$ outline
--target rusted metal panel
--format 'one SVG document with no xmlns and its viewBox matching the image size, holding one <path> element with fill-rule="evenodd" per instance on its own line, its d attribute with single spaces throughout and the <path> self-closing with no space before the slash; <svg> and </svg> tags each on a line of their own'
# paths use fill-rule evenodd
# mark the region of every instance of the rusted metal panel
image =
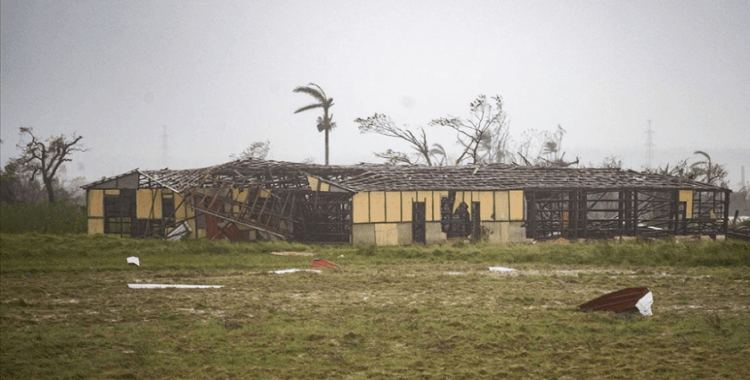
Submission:
<svg viewBox="0 0 750 380">
<path fill-rule="evenodd" d="M 650 291 L 647 287 L 638 287 L 634 288 L 628 288 L 607 294 L 582 304 L 578 307 L 584 311 L 612 311 L 618 313 L 637 310 L 636 303 L 642 298 L 647 295 Z"/>
<path fill-rule="evenodd" d="M 321 259 L 316 259 L 311 263 L 311 267 L 315 268 L 320 267 L 336 267 L 337 265 L 328 261 Z"/>
</svg>

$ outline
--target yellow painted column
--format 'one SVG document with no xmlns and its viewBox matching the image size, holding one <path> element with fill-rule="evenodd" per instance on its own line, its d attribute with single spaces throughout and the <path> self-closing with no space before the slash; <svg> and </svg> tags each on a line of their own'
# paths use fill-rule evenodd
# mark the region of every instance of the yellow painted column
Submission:
<svg viewBox="0 0 750 380">
<path fill-rule="evenodd" d="M 514 221 L 518 221 L 523 220 L 524 216 L 524 207 L 523 190 L 509 190 L 510 212 L 510 220 Z"/>
<path fill-rule="evenodd" d="M 367 223 L 370 221 L 369 210 L 369 192 L 361 192 L 356 194 L 352 197 L 352 201 L 353 223 Z"/>
</svg>

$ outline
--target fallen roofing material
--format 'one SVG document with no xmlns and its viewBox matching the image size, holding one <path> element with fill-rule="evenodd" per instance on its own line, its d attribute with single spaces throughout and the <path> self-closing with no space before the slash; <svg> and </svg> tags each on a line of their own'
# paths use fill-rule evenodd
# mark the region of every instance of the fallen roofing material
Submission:
<svg viewBox="0 0 750 380">
<path fill-rule="evenodd" d="M 282 256 L 311 256 L 314 254 L 311 252 L 301 252 L 287 251 L 283 251 L 281 252 L 271 252 L 271 255 Z"/>
<path fill-rule="evenodd" d="M 584 311 L 612 311 L 616 313 L 621 313 L 633 311 L 638 311 L 641 315 L 646 316 L 652 315 L 651 308 L 653 301 L 653 296 L 650 290 L 646 287 L 638 287 L 636 288 L 628 288 L 607 294 L 580 305 L 579 308 Z"/>
<path fill-rule="evenodd" d="M 317 259 L 312 262 L 311 267 L 336 267 L 337 265 L 332 263 L 325 260 L 319 259 Z"/>
<path fill-rule="evenodd" d="M 140 267 L 139 258 L 134 256 L 132 256 L 127 258 L 126 259 L 127 263 L 129 264 L 133 264 L 139 267 Z"/>
<path fill-rule="evenodd" d="M 319 270 L 307 269 L 303 269 L 293 268 L 295 269 L 278 270 L 271 273 L 279 274 L 292 273 L 303 271 L 319 273 L 323 273 Z"/>
<path fill-rule="evenodd" d="M 489 267 L 490 272 L 491 271 L 504 272 L 511 272 L 515 270 L 511 268 L 501 267 Z"/>
<path fill-rule="evenodd" d="M 196 285 L 174 284 L 128 284 L 128 287 L 132 289 L 164 289 L 168 288 L 191 289 L 216 288 L 222 288 L 225 286 L 219 285 Z"/>
</svg>

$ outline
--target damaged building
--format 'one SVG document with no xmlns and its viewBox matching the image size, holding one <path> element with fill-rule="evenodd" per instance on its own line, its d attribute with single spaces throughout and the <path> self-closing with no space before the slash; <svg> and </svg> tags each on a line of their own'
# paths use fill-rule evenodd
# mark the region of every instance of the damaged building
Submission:
<svg viewBox="0 0 750 380">
<path fill-rule="evenodd" d="M 519 242 L 565 238 L 605 239 L 621 236 L 658 237 L 681 235 L 714 235 L 726 233 L 729 210 L 729 189 L 669 176 L 616 169 L 572 168 L 547 168 L 500 164 L 453 167 L 399 166 L 368 164 L 345 166 L 333 166 L 247 159 L 205 168 L 181 170 L 135 170 L 86 185 L 89 235 L 101 233 L 140 237 L 225 239 L 235 241 L 282 240 L 312 243 L 376 244 L 380 245 L 439 244 L 451 238 L 487 239 L 492 242 Z"/>
</svg>

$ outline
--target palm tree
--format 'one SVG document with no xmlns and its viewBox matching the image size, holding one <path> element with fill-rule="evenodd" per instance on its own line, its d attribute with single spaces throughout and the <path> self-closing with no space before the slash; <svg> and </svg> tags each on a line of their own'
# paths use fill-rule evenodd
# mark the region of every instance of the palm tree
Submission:
<svg viewBox="0 0 750 380">
<path fill-rule="evenodd" d="M 331 129 L 336 127 L 336 122 L 331 122 L 333 114 L 329 115 L 329 109 L 333 104 L 333 99 L 327 97 L 323 89 L 313 83 L 311 83 L 306 86 L 301 86 L 294 89 L 293 92 L 300 92 L 305 93 L 315 98 L 318 102 L 303 107 L 298 109 L 294 112 L 295 114 L 304 111 L 317 108 L 323 108 L 323 117 L 317 117 L 317 127 L 319 132 L 324 131 L 325 133 L 325 165 L 329 165 L 329 132 Z"/>
</svg>

